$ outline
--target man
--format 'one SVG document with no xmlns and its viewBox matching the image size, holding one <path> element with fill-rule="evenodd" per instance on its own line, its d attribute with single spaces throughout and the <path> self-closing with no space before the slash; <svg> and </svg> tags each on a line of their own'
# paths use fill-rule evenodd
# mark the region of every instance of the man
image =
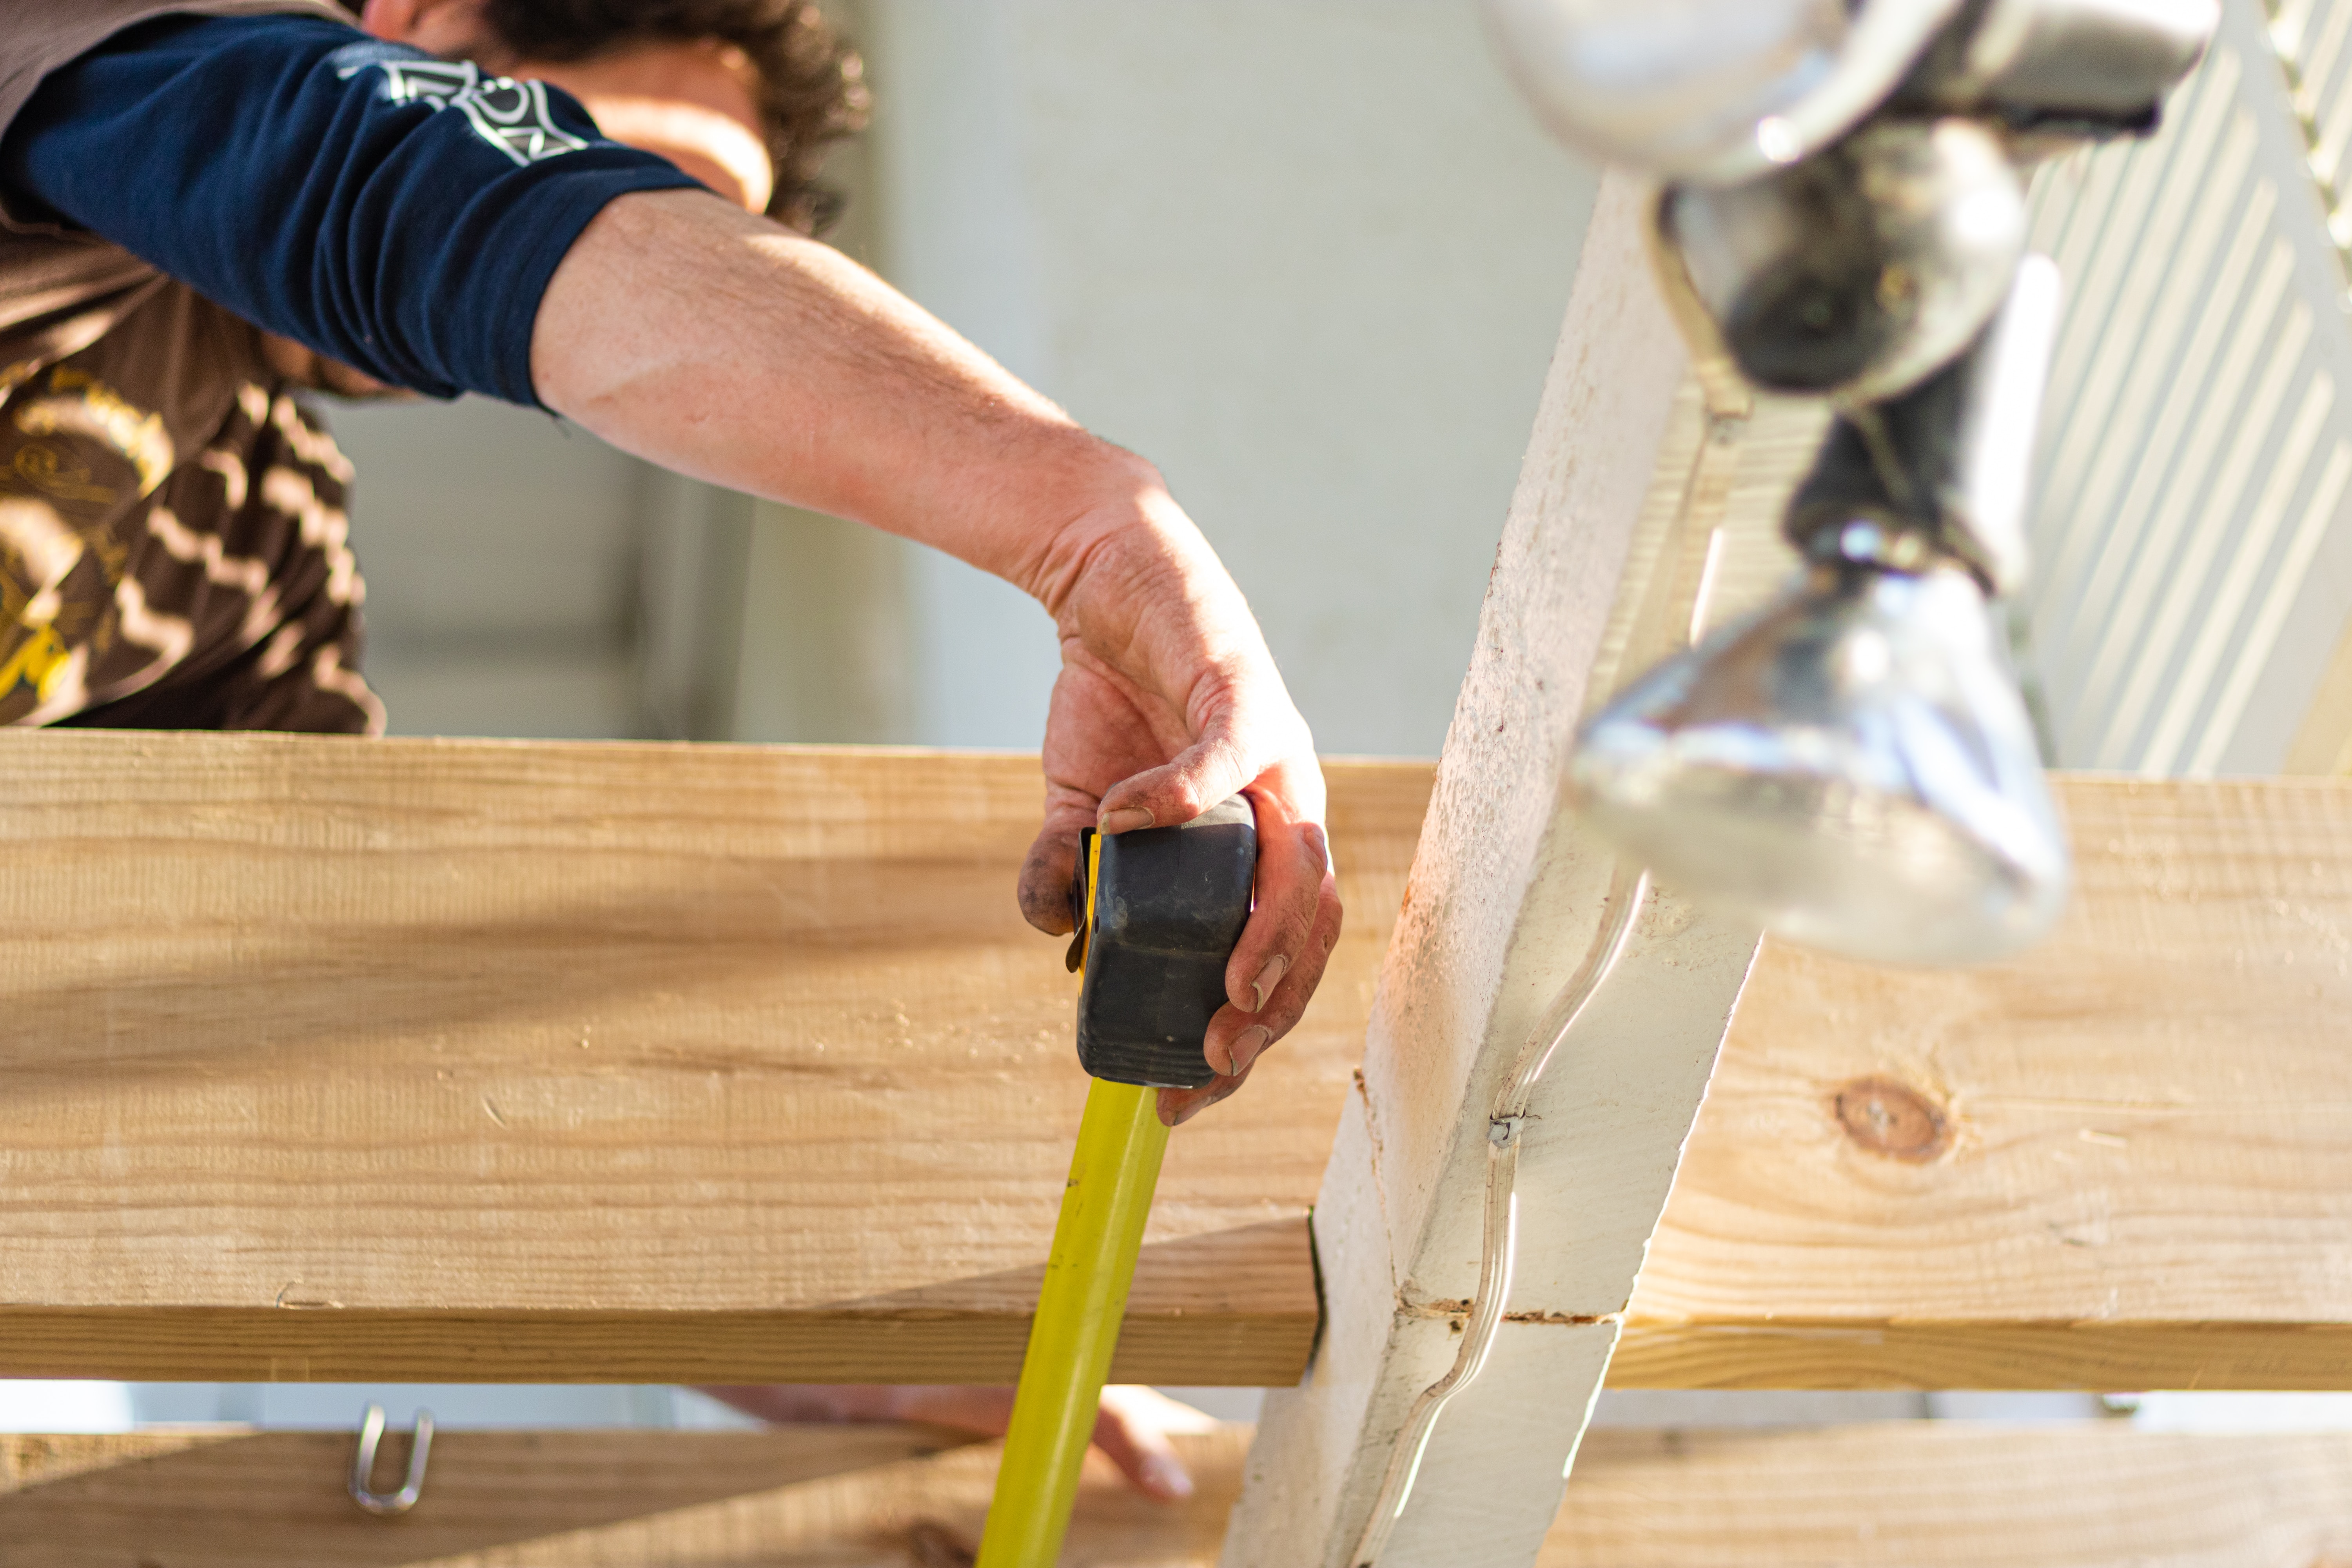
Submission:
<svg viewBox="0 0 2352 1568">
<path fill-rule="evenodd" d="M 1262 846 L 1257 899 L 1206 1043 L 1219 1082 L 1160 1100 L 1171 1123 L 1231 1092 L 1304 1010 L 1339 928 L 1313 749 L 1239 592 L 1148 463 L 1099 440 L 871 275 L 801 232 L 822 205 L 810 178 L 825 141 L 852 128 L 861 102 L 854 63 L 803 0 L 367 0 L 358 17 L 322 0 L 16 0 L 0 37 L 0 722 L 379 731 L 383 715 L 358 668 L 361 581 L 341 508 L 349 468 L 294 389 L 475 391 L 547 408 L 641 456 L 715 483 L 856 520 L 935 545 L 1030 591 L 1056 620 L 1064 658 L 1044 741 L 1048 806 L 1017 893 L 1033 924 L 1063 933 L 1077 833 L 1181 822 L 1237 791 L 1253 801 Z M 887 1392 L 739 1391 L 765 1413 L 958 1415 Z"/>
</svg>

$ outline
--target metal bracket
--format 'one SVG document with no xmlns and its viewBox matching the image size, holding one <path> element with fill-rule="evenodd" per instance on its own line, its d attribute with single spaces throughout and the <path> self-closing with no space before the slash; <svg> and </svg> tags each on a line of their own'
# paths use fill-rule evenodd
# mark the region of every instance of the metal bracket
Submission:
<svg viewBox="0 0 2352 1568">
<path fill-rule="evenodd" d="M 433 1415 L 427 1410 L 417 1410 L 404 1483 L 396 1493 L 378 1493 L 370 1487 L 385 1422 L 383 1406 L 373 1403 L 366 1407 L 354 1454 L 349 1481 L 350 1497 L 362 1510 L 384 1519 L 407 1512 L 420 1500 L 435 1427 Z"/>
</svg>

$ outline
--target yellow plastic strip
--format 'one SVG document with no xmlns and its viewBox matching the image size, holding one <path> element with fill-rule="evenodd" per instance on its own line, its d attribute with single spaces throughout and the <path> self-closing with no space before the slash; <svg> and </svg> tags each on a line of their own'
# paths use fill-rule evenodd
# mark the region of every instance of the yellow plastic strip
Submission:
<svg viewBox="0 0 2352 1568">
<path fill-rule="evenodd" d="M 1154 1089 L 1097 1080 L 1090 1089 L 1020 1382 L 992 1502 L 976 1562 L 977 1568 L 1053 1568 L 1066 1536 L 1107 1373 L 1118 1332 L 1169 1132 L 1158 1119 Z"/>
</svg>

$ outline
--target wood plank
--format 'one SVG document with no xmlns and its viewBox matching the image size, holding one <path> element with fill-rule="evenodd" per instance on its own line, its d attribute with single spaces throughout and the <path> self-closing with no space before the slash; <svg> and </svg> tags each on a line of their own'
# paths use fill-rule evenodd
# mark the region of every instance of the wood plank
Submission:
<svg viewBox="0 0 2352 1568">
<path fill-rule="evenodd" d="M 928 1427 L 807 1426 L 758 1431 L 446 1431 L 436 1435 L 419 1505 L 398 1519 L 380 1519 L 357 1509 L 344 1490 L 355 1438 L 351 1433 L 228 1430 L 96 1436 L 0 1436 L 0 1568 L 249 1568 L 253 1564 L 300 1564 L 304 1568 L 390 1568 L 405 1564 L 646 1563 L 664 1558 L 624 1555 L 645 1544 L 677 1562 L 677 1550 L 722 1540 L 730 1521 L 749 1513 L 782 1539 L 811 1531 L 810 1504 L 823 1516 L 824 1479 L 848 1476 L 871 1511 L 899 1465 L 965 1446 L 971 1438 Z M 394 1434 L 379 1456 L 378 1482 L 388 1486 L 406 1457 L 405 1435 Z M 764 1494 L 780 1494 L 781 1508 L 756 1506 Z"/>
<path fill-rule="evenodd" d="M 362 1515 L 341 1493 L 350 1436 L 308 1433 L 0 1437 L 0 1568 L 245 1568 L 258 1563 L 327 1568 L 964 1568 L 990 1497 L 997 1448 L 919 1429 L 814 1427 L 758 1432 L 443 1433 L 420 1508 L 394 1523 Z M 1597 1431 L 1590 1435 L 1538 1563 L 1546 1568 L 2319 1568 L 2352 1561 L 2352 1436 L 2226 1436 L 2140 1433 L 2119 1422 L 2005 1427 L 1958 1422 L 1909 1422 L 1818 1431 Z M 1207 1568 L 1243 1477 L 1248 1428 L 1176 1438 L 1200 1489 L 1174 1507 L 1143 1502 L 1090 1460 L 1064 1568 Z"/>
<path fill-rule="evenodd" d="M 497 1379 L 1011 1376 L 1076 1105 L 1059 963 L 1000 902 L 1035 806 L 1027 763 L 908 754 L 55 734 L 0 735 L 0 1373 L 158 1378 Z M 2352 1015 L 2352 784 L 2321 782 L 2158 784 L 2076 778 L 2061 784 L 2081 853 L 2082 896 L 2053 946 L 2015 964 L 1959 975 L 1866 971 L 1767 946 L 1731 1033 L 1611 1377 L 1643 1386 L 2352 1386 L 2352 1095 L 2341 1020 Z M 1267 1078 L 1178 1137 L 1123 1373 L 1285 1384 L 1298 1376 L 1314 1319 L 1303 1223 L 1358 1048 L 1378 952 L 1430 781 L 1421 763 L 1334 767 L 1349 944 L 1301 1042 L 1268 1058 Z M 1840 1088 L 1874 1078 L 1916 1087 L 1954 1130 L 1947 1152 L 1916 1165 L 1864 1150 L 1833 1114 Z M 831 937 L 806 936 L 829 911 L 856 915 Z"/>
<path fill-rule="evenodd" d="M 1085 1084 L 1069 1044 L 1075 990 L 1055 942 L 1021 923 L 1011 889 L 1043 800 L 1034 759 L 838 751 L 56 732 L 0 734 L 0 1374 L 244 1380 L 1008 1380 L 1016 1373 Z M 1334 837 L 1352 918 L 1315 1013 L 1245 1094 L 1184 1129 L 1172 1144 L 1115 1374 L 1132 1381 L 1284 1383 L 1298 1375 L 1318 1317 L 1305 1218 L 1429 787 L 1426 769 L 1338 766 Z"/>
<path fill-rule="evenodd" d="M 1635 1278 L 1757 941 L 1754 931 L 1713 921 L 1661 890 L 1644 896 L 1563 804 L 1564 766 L 1576 722 L 1618 664 L 1636 669 L 1689 636 L 1715 514 L 1684 492 L 1721 494 L 1728 445 L 1697 430 L 1685 456 L 1672 438 L 1684 350 L 1654 288 L 1643 235 L 1651 190 L 1614 174 L 1604 178 L 1496 568 L 1366 1046 L 1360 1089 L 1349 1098 L 1315 1212 L 1330 1324 L 1306 1384 L 1275 1393 L 1223 1559 L 1228 1568 L 1339 1568 L 1376 1557 L 1383 1568 L 1525 1568 L 1536 1559 Z M 1623 953 L 1559 1047 L 1534 1099 L 1514 1111 L 1517 1253 L 1497 1333 L 1431 1429 L 1410 1424 L 1416 1403 L 1465 1355 L 1464 1320 L 1481 1281 L 1482 1225 L 1497 1099 L 1553 1002 L 1598 953 L 1618 952 Z"/>
<path fill-rule="evenodd" d="M 2062 787 L 2077 848 L 2079 892 L 2056 937 L 2018 962 L 1962 973 L 1877 970 L 1769 945 L 1741 1005 L 1633 1309 L 1612 1379 L 1633 1386 L 1864 1387 L 2352 1387 L 2352 788 L 2321 781 L 2159 784 L 2076 777 Z"/>
<path fill-rule="evenodd" d="M 436 1437 L 422 1500 L 411 1513 L 389 1521 L 362 1513 L 342 1490 L 353 1439 L 349 1434 L 238 1431 L 100 1436 L 0 1436 L 0 1568 L 249 1568 L 257 1563 L 317 1568 L 966 1568 L 989 1502 L 1001 1447 L 922 1427 L 796 1426 L 757 1432 L 446 1432 Z M 1161 1568 L 1211 1562 L 1238 1485 L 1250 1428 L 1238 1426 L 1171 1439 L 1200 1483 L 1193 1500 L 1171 1507 L 1135 1495 L 1098 1455 L 1089 1455 L 1064 1563 L 1066 1568 Z M 379 1461 L 386 1478 L 404 1445 Z"/>
<path fill-rule="evenodd" d="M 1807 1432 L 1600 1432 L 1590 1438 L 1540 1560 L 1544 1568 L 1743 1568 L 1776 1563 L 1814 1568 L 2324 1568 L 2352 1560 L 2352 1435 L 2231 1436 L 2142 1433 L 2120 1422 L 2008 1426 L 1959 1422 L 1907 1422 Z"/>
</svg>

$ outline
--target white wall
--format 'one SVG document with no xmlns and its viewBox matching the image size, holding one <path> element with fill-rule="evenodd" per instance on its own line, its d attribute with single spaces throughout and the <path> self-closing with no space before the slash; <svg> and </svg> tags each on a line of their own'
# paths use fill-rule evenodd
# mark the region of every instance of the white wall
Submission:
<svg viewBox="0 0 2352 1568">
<path fill-rule="evenodd" d="M 1467 658 L 1485 583 L 1594 190 L 1593 175 L 1541 137 L 1495 70 L 1469 6 L 1407 0 L 867 0 L 864 30 L 879 104 L 873 141 L 879 259 L 887 275 L 1092 426 L 1155 460 L 1239 579 L 1326 751 L 1433 753 Z M 1014 593 L 957 565 L 926 556 L 910 571 L 918 740 L 940 743 L 1035 746 L 1055 657 L 1045 618 Z"/>
<path fill-rule="evenodd" d="M 633 647 L 640 521 L 655 475 L 643 464 L 545 415 L 477 397 L 455 403 L 332 404 L 326 413 L 331 428 L 357 469 L 352 494 L 353 541 L 367 584 L 365 670 L 385 701 L 393 731 L 589 739 L 637 732 L 639 703 Z"/>
</svg>

